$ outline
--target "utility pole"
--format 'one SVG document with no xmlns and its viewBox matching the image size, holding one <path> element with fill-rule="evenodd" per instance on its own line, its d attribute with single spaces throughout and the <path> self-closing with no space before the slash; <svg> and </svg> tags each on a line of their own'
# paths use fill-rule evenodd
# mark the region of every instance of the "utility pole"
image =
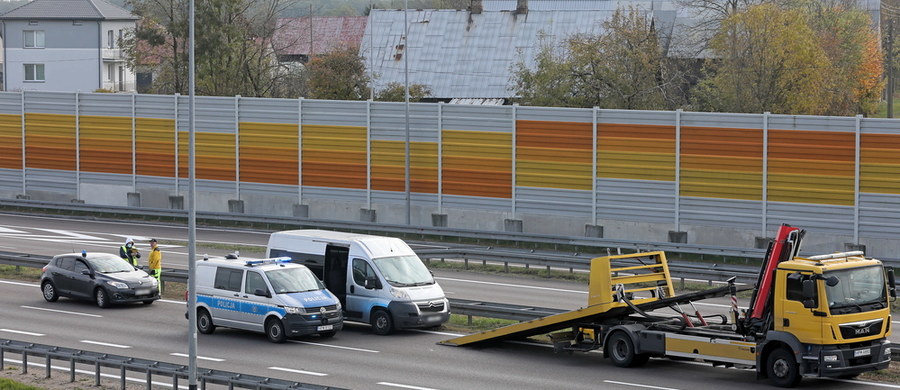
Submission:
<svg viewBox="0 0 900 390">
<path fill-rule="evenodd" d="M 893 35 L 894 31 L 893 26 L 893 17 L 889 21 L 888 39 L 887 46 L 887 57 L 888 61 L 886 69 L 887 69 L 888 82 L 887 91 L 887 118 L 893 118 L 893 95 L 894 91 L 893 60 Z"/>
<path fill-rule="evenodd" d="M 409 101 L 410 97 L 409 90 L 409 69 L 408 65 L 409 49 L 409 44 L 408 35 L 409 31 L 408 16 L 408 0 L 404 0 L 404 51 L 403 55 L 404 61 L 404 76 L 405 114 L 405 192 L 406 214 L 406 224 L 411 225 L 411 202 L 410 165 L 410 120 L 409 116 L 410 108 Z"/>
</svg>

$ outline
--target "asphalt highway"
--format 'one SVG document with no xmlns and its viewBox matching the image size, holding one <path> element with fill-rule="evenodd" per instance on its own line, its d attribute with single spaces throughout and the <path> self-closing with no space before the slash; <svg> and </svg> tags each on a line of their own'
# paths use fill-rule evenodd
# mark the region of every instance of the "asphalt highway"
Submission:
<svg viewBox="0 0 900 390">
<path fill-rule="evenodd" d="M 388 336 L 374 336 L 367 325 L 351 323 L 333 339 L 306 338 L 279 345 L 268 343 L 263 335 L 219 328 L 213 335 L 199 335 L 198 364 L 202 367 L 325 385 L 361 389 L 670 389 L 757 388 L 765 383 L 756 380 L 753 371 L 712 367 L 704 364 L 655 359 L 642 368 L 622 369 L 614 367 L 598 353 L 555 354 L 547 345 L 510 343 L 478 348 L 448 347 L 435 344 L 454 335 L 445 332 L 407 331 Z M 187 363 L 185 302 L 162 300 L 150 305 L 137 304 L 100 309 L 91 303 L 64 299 L 54 303 L 44 302 L 37 284 L 0 280 L 0 337 L 175 363 Z M 145 250 L 148 238 L 185 241 L 186 227 L 138 222 L 112 222 L 11 215 L 0 215 L 0 250 L 49 255 L 86 250 L 114 253 L 128 235 L 134 237 Z M 582 307 L 587 297 L 585 285 L 573 282 L 526 279 L 506 276 L 437 270 L 434 275 L 450 297 L 568 309 Z M 197 229 L 198 240 L 205 242 L 265 246 L 268 232 L 227 229 Z M 854 388 L 900 388 L 899 386 L 852 381 L 805 379 L 801 388 L 841 389 Z M 186 268 L 186 248 L 170 246 L 164 248 L 164 267 Z M 702 312 L 725 312 L 727 301 L 717 300 L 696 306 Z"/>
</svg>

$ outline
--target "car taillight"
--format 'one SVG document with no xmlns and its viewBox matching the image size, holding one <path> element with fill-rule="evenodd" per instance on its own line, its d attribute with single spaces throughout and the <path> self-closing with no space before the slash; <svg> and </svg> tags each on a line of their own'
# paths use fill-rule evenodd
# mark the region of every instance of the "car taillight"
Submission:
<svg viewBox="0 0 900 390">
<path fill-rule="evenodd" d="M 49 265 L 42 267 L 42 272 L 46 272 L 47 269 Z"/>
<path fill-rule="evenodd" d="M 187 291 L 185 291 L 184 298 L 185 301 L 188 301 L 189 297 L 189 292 Z"/>
</svg>

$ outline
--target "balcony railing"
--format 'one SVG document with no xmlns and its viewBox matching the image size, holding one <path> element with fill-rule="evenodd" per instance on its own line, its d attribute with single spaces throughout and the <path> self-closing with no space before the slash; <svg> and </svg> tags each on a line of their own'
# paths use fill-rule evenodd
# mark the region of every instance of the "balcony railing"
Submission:
<svg viewBox="0 0 900 390">
<path fill-rule="evenodd" d="M 125 60 L 125 54 L 123 50 L 118 48 L 112 49 L 108 48 L 104 48 L 102 51 L 102 57 L 104 61 L 121 61 Z"/>
</svg>

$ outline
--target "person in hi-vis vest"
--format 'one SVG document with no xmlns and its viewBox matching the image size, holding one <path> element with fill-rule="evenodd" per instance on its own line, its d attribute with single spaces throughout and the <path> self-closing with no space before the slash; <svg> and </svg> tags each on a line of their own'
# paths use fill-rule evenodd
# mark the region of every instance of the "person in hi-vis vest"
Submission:
<svg viewBox="0 0 900 390">
<path fill-rule="evenodd" d="M 148 259 L 149 269 L 149 275 L 157 279 L 160 290 L 160 294 L 162 294 L 161 273 L 161 265 L 162 255 L 160 250 L 156 239 L 150 239 L 149 241 L 151 249 Z"/>
<path fill-rule="evenodd" d="M 130 237 L 126 239 L 125 243 L 120 249 L 120 257 L 122 258 L 131 264 L 136 268 L 138 267 L 138 259 L 140 258 L 140 254 L 137 249 L 134 245 L 134 240 Z"/>
</svg>

